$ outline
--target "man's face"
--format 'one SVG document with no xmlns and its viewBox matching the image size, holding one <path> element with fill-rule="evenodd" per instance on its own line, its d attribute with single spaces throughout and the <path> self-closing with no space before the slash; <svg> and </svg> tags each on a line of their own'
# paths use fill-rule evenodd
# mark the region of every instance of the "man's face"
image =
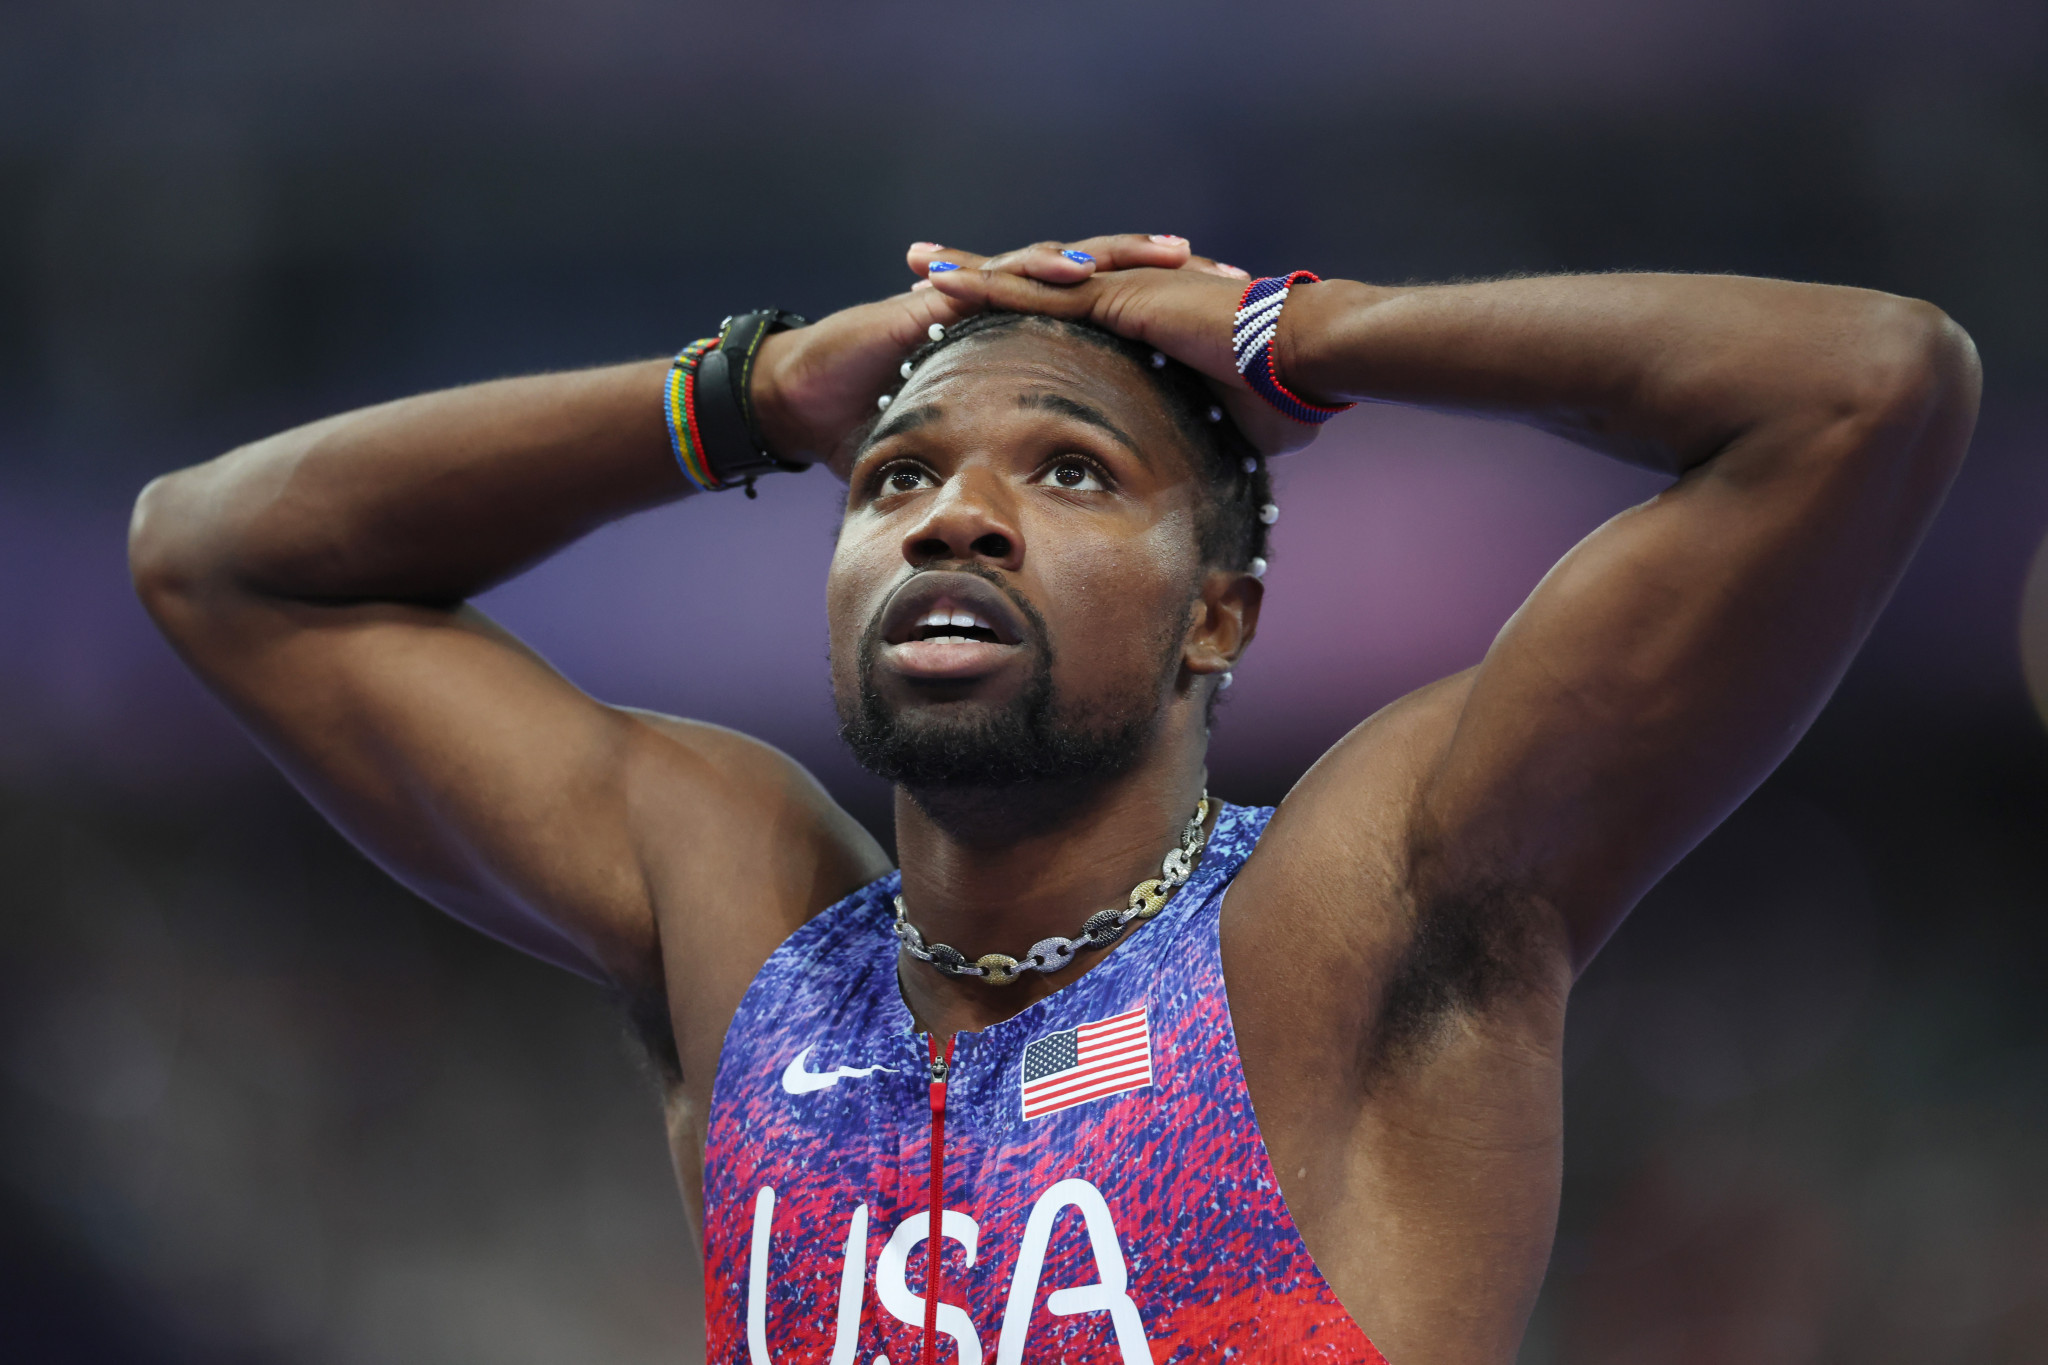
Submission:
<svg viewBox="0 0 2048 1365">
<path fill-rule="evenodd" d="M 1134 763 L 1180 681 L 1181 645 L 1201 576 L 1196 545 L 1197 486 L 1187 450 L 1150 383 L 1128 360 L 1088 343 L 1026 326 L 964 341 L 927 361 L 897 399 L 851 471 L 848 505 L 828 585 L 835 697 L 845 735 L 864 765 L 908 786 L 994 786 L 1105 773 Z"/>
</svg>

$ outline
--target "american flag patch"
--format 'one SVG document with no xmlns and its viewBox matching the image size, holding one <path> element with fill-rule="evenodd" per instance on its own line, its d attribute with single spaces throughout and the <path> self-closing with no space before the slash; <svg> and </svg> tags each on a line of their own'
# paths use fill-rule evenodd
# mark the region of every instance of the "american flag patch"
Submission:
<svg viewBox="0 0 2048 1365">
<path fill-rule="evenodd" d="M 1025 1049 L 1022 1085 L 1022 1115 L 1027 1121 L 1080 1104 L 1153 1084 L 1146 1008 L 1141 1008 L 1034 1040 Z"/>
</svg>

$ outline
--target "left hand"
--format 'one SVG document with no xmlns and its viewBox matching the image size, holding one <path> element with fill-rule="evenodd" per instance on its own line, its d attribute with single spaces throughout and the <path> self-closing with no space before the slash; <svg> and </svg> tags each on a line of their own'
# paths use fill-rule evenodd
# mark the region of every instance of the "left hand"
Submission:
<svg viewBox="0 0 2048 1365">
<path fill-rule="evenodd" d="M 942 247 L 910 254 L 913 267 L 923 265 L 928 283 L 964 314 L 995 308 L 1087 321 L 1160 350 L 1200 372 L 1245 436 L 1269 456 L 1297 450 L 1311 443 L 1321 428 L 1292 421 L 1254 394 L 1235 368 L 1231 345 L 1232 325 L 1249 276 L 1241 270 L 1190 254 L 1174 269 L 1112 260 L 1076 262 L 1063 252 L 1095 245 L 1091 242 L 1063 248 L 1060 243 L 1043 243 L 990 258 Z"/>
</svg>

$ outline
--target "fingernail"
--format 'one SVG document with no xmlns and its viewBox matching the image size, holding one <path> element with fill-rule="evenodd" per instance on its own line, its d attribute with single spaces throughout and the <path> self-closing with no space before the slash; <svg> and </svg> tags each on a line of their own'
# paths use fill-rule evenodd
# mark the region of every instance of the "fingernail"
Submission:
<svg viewBox="0 0 2048 1365">
<path fill-rule="evenodd" d="M 1174 234 L 1152 234 L 1149 239 L 1157 244 L 1170 245 L 1184 244 L 1187 239 Z"/>
<path fill-rule="evenodd" d="M 930 251 L 943 249 L 941 245 L 935 242 L 918 241 L 912 244 L 912 250 L 923 250 Z"/>
<path fill-rule="evenodd" d="M 928 267 L 929 273 L 942 273 L 956 270 L 960 267 L 955 263 L 944 261 L 933 261 Z"/>
<path fill-rule="evenodd" d="M 1079 263 L 1091 263 L 1094 259 L 1091 254 L 1083 251 L 1068 249 L 1061 252 L 1064 257 Z"/>
<path fill-rule="evenodd" d="M 927 290 L 932 290 L 934 287 L 929 279 L 914 282 L 911 287 L 912 292 Z"/>
</svg>

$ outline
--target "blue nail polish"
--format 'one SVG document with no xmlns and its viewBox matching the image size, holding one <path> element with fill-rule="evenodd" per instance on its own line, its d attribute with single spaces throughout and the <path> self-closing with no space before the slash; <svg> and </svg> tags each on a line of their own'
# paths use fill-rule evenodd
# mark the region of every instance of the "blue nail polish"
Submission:
<svg viewBox="0 0 2048 1365">
<path fill-rule="evenodd" d="M 1064 257 L 1079 263 L 1091 263 L 1094 258 L 1088 253 L 1082 251 L 1069 249 L 1061 252 Z"/>
<path fill-rule="evenodd" d="M 960 267 L 955 263 L 943 261 L 934 261 L 928 267 L 928 273 L 942 273 L 956 270 Z"/>
</svg>

